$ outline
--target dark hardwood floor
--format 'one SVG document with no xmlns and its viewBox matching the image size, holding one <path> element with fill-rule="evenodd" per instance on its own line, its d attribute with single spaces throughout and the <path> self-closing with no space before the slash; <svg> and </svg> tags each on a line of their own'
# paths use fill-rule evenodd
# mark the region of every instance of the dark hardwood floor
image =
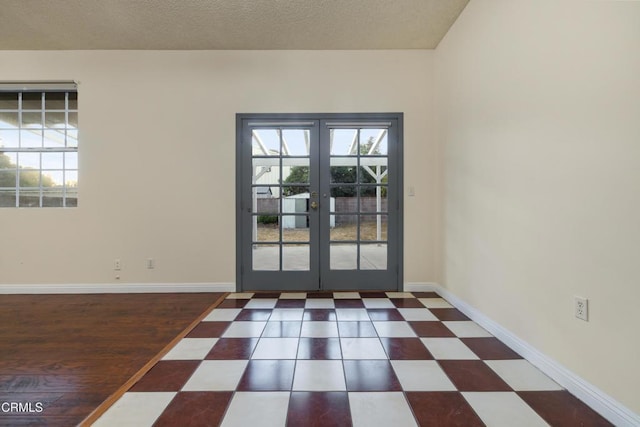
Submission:
<svg viewBox="0 0 640 427">
<path fill-rule="evenodd" d="M 79 423 L 218 299 L 222 293 L 192 293 L 188 294 L 104 294 L 82 295 L 0 295 L 0 426 L 43 425 L 72 427 Z M 10 407 L 5 402 L 32 403 L 31 414 L 6 413 Z M 42 411 L 38 412 L 37 402 L 42 403 Z"/>
</svg>

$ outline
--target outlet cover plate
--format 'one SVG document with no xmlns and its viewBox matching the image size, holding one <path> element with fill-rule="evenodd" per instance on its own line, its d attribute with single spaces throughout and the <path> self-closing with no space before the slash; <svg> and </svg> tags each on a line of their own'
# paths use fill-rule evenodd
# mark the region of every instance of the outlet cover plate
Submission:
<svg viewBox="0 0 640 427">
<path fill-rule="evenodd" d="M 574 298 L 574 311 L 575 317 L 588 322 L 588 299 L 576 296 Z"/>
</svg>

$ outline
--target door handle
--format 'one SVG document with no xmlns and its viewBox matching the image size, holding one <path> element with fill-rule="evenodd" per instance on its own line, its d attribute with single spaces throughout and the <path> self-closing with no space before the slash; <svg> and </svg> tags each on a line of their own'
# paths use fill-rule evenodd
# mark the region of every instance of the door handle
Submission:
<svg viewBox="0 0 640 427">
<path fill-rule="evenodd" d="M 316 209 L 318 208 L 318 203 L 316 201 L 312 201 L 310 204 L 310 207 L 315 210 Z"/>
</svg>

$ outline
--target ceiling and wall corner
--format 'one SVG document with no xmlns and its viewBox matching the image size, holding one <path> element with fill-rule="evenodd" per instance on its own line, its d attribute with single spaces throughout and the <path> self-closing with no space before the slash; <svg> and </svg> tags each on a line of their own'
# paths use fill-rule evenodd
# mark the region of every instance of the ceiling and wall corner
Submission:
<svg viewBox="0 0 640 427">
<path fill-rule="evenodd" d="M 434 49 L 466 5 L 469 0 L 351 0 L 347 1 L 325 0 L 122 0 L 69 0 L 61 1 L 39 0 L 3 0 L 0 12 L 0 50 L 273 50 L 411 49 Z"/>
</svg>

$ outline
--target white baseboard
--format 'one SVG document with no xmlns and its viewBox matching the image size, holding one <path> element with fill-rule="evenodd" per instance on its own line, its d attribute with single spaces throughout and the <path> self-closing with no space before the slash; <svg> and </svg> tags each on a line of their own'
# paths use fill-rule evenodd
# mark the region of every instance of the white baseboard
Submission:
<svg viewBox="0 0 640 427">
<path fill-rule="evenodd" d="M 233 283 L 99 283 L 94 284 L 0 284 L 0 294 L 91 294 L 114 293 L 186 293 L 209 292 L 235 292 L 237 286 Z"/>
<path fill-rule="evenodd" d="M 406 283 L 404 287 L 405 291 L 435 291 L 471 319 L 477 323 L 527 360 L 571 393 L 615 425 L 621 427 L 640 426 L 640 416 L 629 409 L 593 385 L 589 383 L 548 356 L 542 353 L 535 348 L 452 293 L 437 283 Z"/>
</svg>

